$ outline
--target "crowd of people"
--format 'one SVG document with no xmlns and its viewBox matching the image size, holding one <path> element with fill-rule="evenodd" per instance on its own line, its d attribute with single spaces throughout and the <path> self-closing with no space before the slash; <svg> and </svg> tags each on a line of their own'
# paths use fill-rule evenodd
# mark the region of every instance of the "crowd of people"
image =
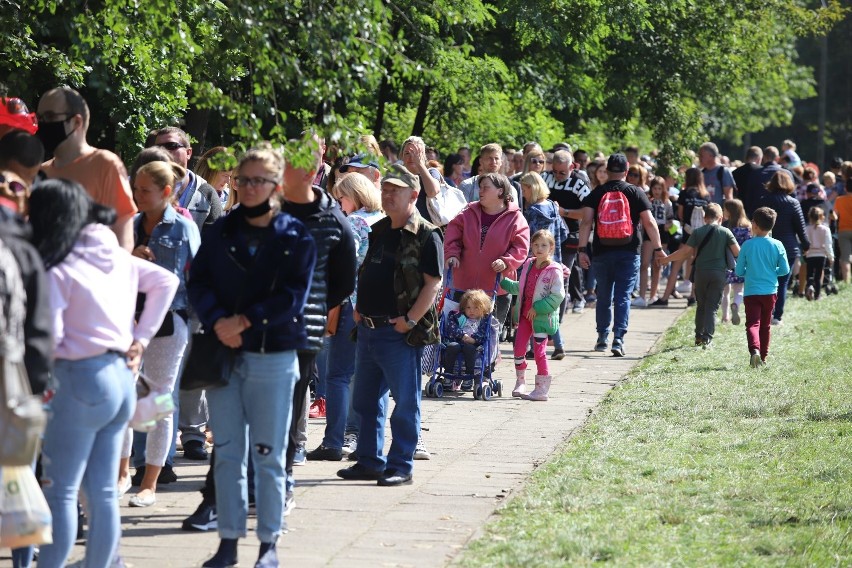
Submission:
<svg viewBox="0 0 852 568">
<path fill-rule="evenodd" d="M 431 457 L 420 430 L 421 380 L 432 364 L 459 365 L 472 375 L 477 351 L 489 335 L 513 341 L 516 398 L 546 402 L 553 379 L 547 361 L 564 359 L 567 339 L 559 331 L 564 318 L 594 304 L 597 336 L 588 348 L 625 357 L 631 308 L 660 308 L 683 293 L 695 305 L 695 346 L 711 346 L 720 306 L 722 323 L 745 324 L 750 366 L 766 364 L 772 325 L 782 325 L 787 293 L 814 301 L 837 290 L 836 279 L 849 283 L 852 242 L 852 162 L 834 160 L 826 173 L 800 159 L 793 143 L 747 150 L 744 161 L 731 163 L 712 142 L 704 143 L 683 169 L 662 168 L 633 146 L 607 156 L 560 143 L 546 150 L 533 141 L 514 151 L 493 142 L 445 155 L 414 135 L 401 145 L 364 134 L 353 149 L 328 145 L 316 134 L 311 164 L 295 166 L 270 143 L 243 152 L 233 170 L 215 158 L 229 150 L 219 145 L 206 151 L 191 170 L 193 151 L 188 134 L 173 125 L 155 129 L 128 168 L 116 154 L 88 145 L 89 108 L 80 93 L 63 86 L 43 93 L 33 114 L 20 99 L 3 98 L 0 110 L 0 253 L 11 249 L 27 297 L 22 349 L 0 352 L 6 359 L 21 351 L 33 393 L 43 394 L 50 411 L 37 473 L 53 518 L 53 543 L 39 546 L 39 567 L 63 567 L 84 520 L 87 526 L 86 567 L 119 566 L 121 496 L 137 487 L 126 504 L 145 508 L 157 503 L 157 486 L 178 480 L 173 465 L 179 441 L 184 458 L 211 461 L 198 509 L 181 526 L 188 531 L 218 530 L 221 545 L 203 567 L 236 566 L 238 540 L 246 537 L 249 506 L 257 508 L 258 568 L 279 566 L 276 545 L 296 504 L 294 468 L 307 460 L 355 462 L 336 473 L 341 479 L 370 481 L 389 487 L 413 483 L 414 460 Z M 140 381 L 157 395 L 171 395 L 175 408 L 144 433 L 129 429 Z M 199 349 L 214 364 L 203 388 L 182 388 L 182 379 Z M 325 418 L 325 433 L 315 449 L 307 451 L 307 419 Z M 30 566 L 35 552 L 32 547 L 13 550 L 15 568 Z M 537 365 L 533 390 L 527 391 L 527 359 Z M 385 452 L 386 422 L 394 435 Z"/>
</svg>

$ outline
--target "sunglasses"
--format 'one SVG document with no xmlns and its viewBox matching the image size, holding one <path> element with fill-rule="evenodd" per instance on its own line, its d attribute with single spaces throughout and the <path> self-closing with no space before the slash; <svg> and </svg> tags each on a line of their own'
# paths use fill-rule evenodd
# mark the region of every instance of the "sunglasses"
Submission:
<svg viewBox="0 0 852 568">
<path fill-rule="evenodd" d="M 529 161 L 533 164 L 541 165 L 546 163 L 545 160 L 539 159 L 532 159 Z"/>
<path fill-rule="evenodd" d="M 180 143 L 176 142 L 167 142 L 155 145 L 168 151 L 173 151 L 177 150 L 181 148 L 186 148 L 186 146 Z"/>
<path fill-rule="evenodd" d="M 641 175 L 637 172 L 632 172 L 628 173 L 627 177 L 641 177 Z"/>
</svg>

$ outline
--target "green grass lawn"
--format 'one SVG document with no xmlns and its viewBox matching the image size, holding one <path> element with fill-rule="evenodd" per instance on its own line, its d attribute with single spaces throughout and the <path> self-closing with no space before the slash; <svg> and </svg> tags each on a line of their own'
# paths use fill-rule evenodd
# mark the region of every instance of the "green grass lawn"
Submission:
<svg viewBox="0 0 852 568">
<path fill-rule="evenodd" d="M 654 355 L 647 357 L 626 380 L 606 397 L 583 430 L 567 442 L 552 460 L 538 469 L 525 489 L 500 510 L 481 538 L 471 543 L 459 563 L 464 566 L 580 566 L 604 561 L 620 565 L 657 566 L 783 565 L 802 566 L 852 566 L 852 287 L 816 302 L 788 298 L 783 327 L 774 328 L 767 367 L 750 369 L 743 328 L 720 324 L 711 349 L 694 348 L 693 310 L 689 310 L 667 334 Z"/>
</svg>

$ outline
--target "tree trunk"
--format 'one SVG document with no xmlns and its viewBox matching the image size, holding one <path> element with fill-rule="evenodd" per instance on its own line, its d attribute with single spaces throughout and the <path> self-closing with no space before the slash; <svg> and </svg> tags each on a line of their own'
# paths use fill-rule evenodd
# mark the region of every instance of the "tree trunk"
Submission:
<svg viewBox="0 0 852 568">
<path fill-rule="evenodd" d="M 187 111 L 184 120 L 184 130 L 195 142 L 193 145 L 193 158 L 189 165 L 192 169 L 199 158 L 206 149 L 206 139 L 208 124 L 210 113 L 209 109 L 199 109 L 191 106 Z"/>
<path fill-rule="evenodd" d="M 412 136 L 422 136 L 424 129 L 431 93 L 431 85 L 427 85 L 423 87 L 412 130 Z"/>
</svg>

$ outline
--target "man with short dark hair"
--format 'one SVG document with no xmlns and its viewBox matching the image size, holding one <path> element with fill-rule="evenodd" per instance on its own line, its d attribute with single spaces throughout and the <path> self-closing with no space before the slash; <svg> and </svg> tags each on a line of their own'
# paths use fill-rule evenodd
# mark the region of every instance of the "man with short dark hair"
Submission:
<svg viewBox="0 0 852 568">
<path fill-rule="evenodd" d="M 725 200 L 732 199 L 734 190 L 735 181 L 728 169 L 720 163 L 720 153 L 715 143 L 707 142 L 700 146 L 698 153 L 699 163 L 702 169 L 705 187 L 710 195 L 710 201 L 722 205 Z"/>
<path fill-rule="evenodd" d="M 792 174 L 777 163 L 779 156 L 779 152 L 777 148 L 773 146 L 766 146 L 763 151 L 763 165 L 759 170 L 755 170 L 751 173 L 748 184 L 748 204 L 744 200 L 744 205 L 747 216 L 750 218 L 756 209 L 761 206 L 761 201 L 764 196 L 769 194 L 766 185 L 776 173 L 783 172 L 793 180 Z"/>
<path fill-rule="evenodd" d="M 625 356 L 624 341 L 629 319 L 631 294 L 635 287 L 640 267 L 640 248 L 639 225 L 643 227 L 654 248 L 654 256 L 661 259 L 664 255 L 657 224 L 650 211 L 651 205 L 646 193 L 640 188 L 625 182 L 629 162 L 624 154 L 617 153 L 610 156 L 607 163 L 608 181 L 591 191 L 583 201 L 583 217 L 580 229 L 579 248 L 579 262 L 583 268 L 593 267 L 597 283 L 596 321 L 598 336 L 594 351 L 605 351 L 614 311 L 613 339 L 611 350 L 614 356 L 621 357 Z M 610 244 L 602 241 L 600 212 L 608 213 L 615 208 L 600 207 L 602 200 L 612 197 L 610 192 L 623 194 L 629 207 L 630 219 L 621 219 L 622 223 L 628 222 L 633 228 L 625 244 Z M 585 252 L 594 224 L 595 230 L 593 245 L 593 263 Z"/>
<path fill-rule="evenodd" d="M 761 169 L 761 163 L 763 156 L 763 150 L 758 146 L 749 147 L 745 155 L 745 163 L 731 173 L 734 180 L 736 189 L 737 196 L 743 203 L 747 211 L 750 209 L 747 204 L 751 198 L 749 192 L 749 181 L 752 175 Z"/>
<path fill-rule="evenodd" d="M 90 146 L 86 140 L 90 117 L 88 106 L 80 93 L 68 87 L 59 87 L 42 94 L 38 107 L 39 128 L 37 134 L 44 146 L 45 153 L 53 157 L 41 166 L 48 178 L 63 178 L 79 182 L 95 201 L 116 210 L 117 219 L 112 228 L 121 246 L 129 251 L 133 249 L 133 228 L 132 221 L 137 209 L 133 200 L 125 166 L 118 156 L 111 152 Z"/>
<path fill-rule="evenodd" d="M 349 480 L 376 480 L 379 486 L 396 486 L 412 483 L 413 460 L 420 430 L 421 359 L 423 346 L 439 341 L 435 299 L 441 288 L 444 259 L 440 231 L 419 214 L 416 206 L 419 184 L 417 177 L 402 166 L 393 165 L 382 182 L 382 206 L 388 217 L 375 223 L 369 236 L 370 245 L 359 274 L 356 312 L 357 335 L 354 408 L 361 418 L 356 464 L 337 473 L 339 477 Z M 386 458 L 383 453 L 387 407 L 382 400 L 389 390 L 396 405 L 391 416 L 392 442 Z"/>
<path fill-rule="evenodd" d="M 13 130 L 0 138 L 0 169 L 12 171 L 30 185 L 34 183 L 44 159 L 44 147 L 39 138 L 22 130 Z"/>
<path fill-rule="evenodd" d="M 178 127 L 166 127 L 157 131 L 153 145 L 164 149 L 171 155 L 174 162 L 187 170 L 186 176 L 173 188 L 178 204 L 188 210 L 203 236 L 203 231 L 223 215 L 221 200 L 213 187 L 205 180 L 190 170 L 188 166 L 193 150 L 187 134 Z"/>
</svg>

